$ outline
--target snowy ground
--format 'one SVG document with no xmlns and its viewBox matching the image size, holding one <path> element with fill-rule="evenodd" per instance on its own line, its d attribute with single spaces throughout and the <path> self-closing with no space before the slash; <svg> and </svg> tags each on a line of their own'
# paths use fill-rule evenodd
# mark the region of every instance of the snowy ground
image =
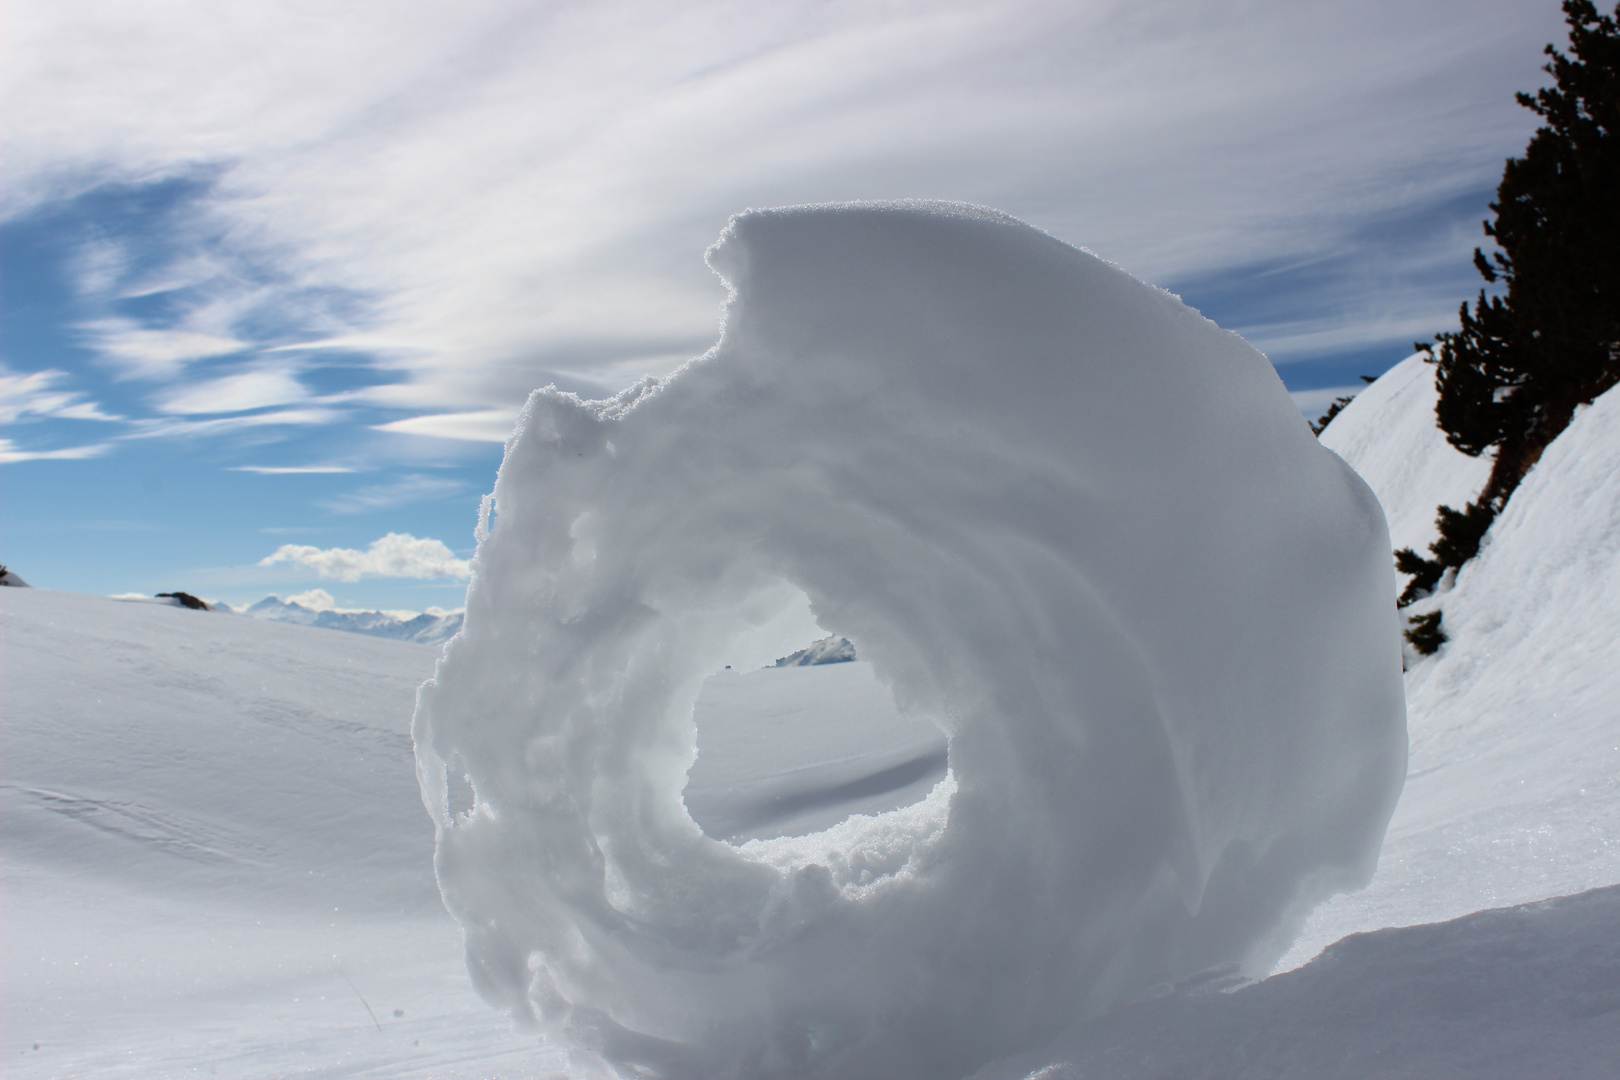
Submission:
<svg viewBox="0 0 1620 1080">
<path fill-rule="evenodd" d="M 530 1076 L 549 1059 L 472 994 L 460 955 L 458 930 L 441 908 L 431 873 L 433 835 L 414 781 L 409 725 L 416 685 L 431 673 L 437 649 L 172 607 L 28 589 L 2 589 L 5 724 L 3 789 L 5 974 L 4 1071 L 7 1076 Z"/>
<path fill-rule="evenodd" d="M 512 1027 L 471 992 L 456 926 L 441 908 L 431 873 L 433 831 L 418 794 L 408 730 L 416 686 L 432 672 L 436 648 L 142 603 L 25 589 L 0 589 L 4 982 L 0 1057 L 6 1077 L 536 1077 L 569 1075 L 565 1054 Z M 1091 1077 L 1613 1077 L 1620 1049 L 1620 497 L 1620 396 L 1583 412 L 1526 481 L 1480 557 L 1439 599 L 1453 641 L 1433 659 L 1409 658 L 1411 772 L 1372 887 L 1319 908 L 1276 977 L 1237 990 L 1217 972 L 1070 1032 L 1048 1047 L 985 1067 L 983 1080 Z M 897 719 L 865 663 L 717 675 L 698 706 L 700 756 L 686 799 L 710 833 L 739 838 L 796 832 L 918 798 L 939 775 L 939 734 Z M 1403 421 L 1374 388 L 1337 418 L 1324 441 L 1361 467 L 1409 535 L 1440 497 L 1429 480 L 1392 481 L 1355 449 L 1427 438 L 1419 408 Z"/>
<path fill-rule="evenodd" d="M 457 926 L 442 909 L 432 874 L 433 830 L 417 789 L 409 730 L 416 687 L 433 672 L 437 648 L 168 606 L 29 589 L 0 589 L 5 763 L 0 789 L 0 831 L 4 841 L 4 1076 L 525 1077 L 566 1074 L 566 1058 L 489 1008 L 470 990 Z M 865 663 L 719 674 L 698 705 L 705 759 L 688 789 L 695 816 L 714 831 L 738 839 L 794 833 L 915 801 L 943 774 L 943 739 L 933 727 L 899 719 Z M 805 732 L 797 743 L 768 737 L 770 730 Z"/>
</svg>

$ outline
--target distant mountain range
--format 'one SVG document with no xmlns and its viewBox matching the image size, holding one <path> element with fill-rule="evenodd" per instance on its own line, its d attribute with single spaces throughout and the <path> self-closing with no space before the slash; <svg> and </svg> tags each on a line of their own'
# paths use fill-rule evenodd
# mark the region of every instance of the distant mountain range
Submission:
<svg viewBox="0 0 1620 1080">
<path fill-rule="evenodd" d="M 833 635 L 815 642 L 806 648 L 785 657 L 780 658 L 775 662 L 774 667 L 812 666 L 854 661 L 856 657 L 854 644 L 842 636 Z"/>
<path fill-rule="evenodd" d="M 243 609 L 230 609 L 253 618 L 292 623 L 434 645 L 442 644 L 458 632 L 462 624 L 463 612 L 426 613 L 407 617 L 408 613 L 387 612 L 378 610 L 366 611 L 315 610 L 294 602 L 283 601 L 273 595 Z"/>
<path fill-rule="evenodd" d="M 308 607 L 293 600 L 284 600 L 272 595 L 244 608 L 237 608 L 224 603 L 207 604 L 185 593 L 160 593 L 156 598 L 177 605 L 220 611 L 271 621 L 278 621 L 433 645 L 442 645 L 461 629 L 464 614 L 461 610 L 418 613 L 376 610 L 344 610 Z M 777 661 L 775 667 L 793 667 L 841 663 L 856 660 L 855 648 L 848 639 L 834 634 Z M 27 584 L 12 574 L 9 580 L 0 580 L 0 584 Z M 119 599 L 146 599 L 130 594 Z"/>
</svg>

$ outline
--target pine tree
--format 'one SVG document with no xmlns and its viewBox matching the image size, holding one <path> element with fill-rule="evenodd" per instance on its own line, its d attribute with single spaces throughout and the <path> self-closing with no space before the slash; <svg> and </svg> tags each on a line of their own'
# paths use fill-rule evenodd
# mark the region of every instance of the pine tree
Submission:
<svg viewBox="0 0 1620 1080">
<path fill-rule="evenodd" d="M 1440 627 L 1441 614 L 1438 610 L 1412 618 L 1409 628 L 1405 632 L 1405 637 L 1421 655 L 1433 655 L 1448 638 Z"/>
<path fill-rule="evenodd" d="M 1620 380 L 1620 35 L 1613 17 L 1599 16 L 1591 0 L 1565 0 L 1563 7 L 1570 26 L 1572 58 L 1547 45 L 1555 86 L 1516 99 L 1547 121 L 1531 139 L 1523 158 L 1508 159 L 1485 232 L 1501 248 L 1489 258 L 1477 248 L 1473 262 L 1488 284 L 1502 284 L 1506 296 L 1487 297 L 1483 289 L 1471 312 L 1463 305 L 1460 332 L 1437 335 L 1437 418 L 1453 446 L 1474 457 L 1495 446 L 1497 459 L 1481 500 L 1498 509 L 1547 444 L 1567 425 L 1575 410 Z"/>
<path fill-rule="evenodd" d="M 1612 17 L 1599 15 L 1591 0 L 1564 0 L 1571 56 L 1547 45 L 1555 86 L 1515 97 L 1545 121 L 1530 140 L 1523 157 L 1508 159 L 1485 232 L 1500 248 L 1489 257 L 1476 248 L 1473 262 L 1487 284 L 1501 286 L 1503 295 L 1487 296 L 1483 288 L 1473 307 L 1461 305 L 1459 332 L 1436 335 L 1437 346 L 1420 345 L 1436 368 L 1437 421 L 1453 447 L 1474 457 L 1494 449 L 1493 469 L 1479 497 L 1462 511 L 1441 506 L 1437 522 L 1441 531 L 1428 559 L 1407 548 L 1397 554 L 1397 566 L 1413 577 L 1402 597 L 1403 605 L 1435 587 L 1447 568 L 1459 567 L 1477 552 L 1481 539 L 1524 475 L 1573 417 L 1574 411 L 1620 381 L 1620 28 L 1620 4 Z"/>
</svg>

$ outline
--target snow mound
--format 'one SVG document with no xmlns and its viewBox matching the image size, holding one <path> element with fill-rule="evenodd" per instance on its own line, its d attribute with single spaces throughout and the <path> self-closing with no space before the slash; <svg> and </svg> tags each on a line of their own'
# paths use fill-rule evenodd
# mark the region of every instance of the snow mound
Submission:
<svg viewBox="0 0 1620 1080">
<path fill-rule="evenodd" d="M 1423 555 L 1438 534 L 1434 519 L 1441 504 L 1460 509 L 1479 495 L 1492 467 L 1492 457 L 1468 457 L 1449 444 L 1434 418 L 1437 399 L 1433 368 L 1424 361 L 1424 354 L 1413 354 L 1367 387 L 1332 420 L 1321 436 L 1321 443 L 1347 460 L 1379 496 L 1389 527 L 1393 550 L 1409 547 Z"/>
<path fill-rule="evenodd" d="M 1150 987 L 1226 961 L 1265 969 L 1315 902 L 1368 880 L 1405 771 L 1405 729 L 1389 538 L 1372 492 L 1313 437 L 1264 357 L 1165 293 L 1000 213 L 947 204 L 869 204 L 743 213 L 708 254 L 733 291 L 719 345 L 675 374 L 597 402 L 543 388 L 525 406 L 480 527 L 463 629 L 420 694 L 414 727 L 423 795 L 438 828 L 436 867 L 446 904 L 464 926 L 471 974 L 482 995 L 576 1047 L 576 1067 L 675 1077 L 958 1077 Z M 921 803 L 887 814 L 853 817 L 819 834 L 731 845 L 704 836 L 681 801 L 696 746 L 693 705 L 711 672 L 761 666 L 829 633 L 849 637 L 908 714 L 929 718 L 948 736 L 949 773 Z"/>
</svg>

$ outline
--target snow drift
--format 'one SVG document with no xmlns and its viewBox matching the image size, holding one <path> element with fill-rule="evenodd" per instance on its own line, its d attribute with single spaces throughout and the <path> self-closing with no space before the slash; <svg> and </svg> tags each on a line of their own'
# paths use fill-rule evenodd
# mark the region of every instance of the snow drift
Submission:
<svg viewBox="0 0 1620 1080">
<path fill-rule="evenodd" d="M 473 981 L 487 998 L 556 1032 L 588 1063 L 665 1076 L 957 1077 L 1151 986 L 1224 961 L 1268 966 L 1316 901 L 1368 879 L 1405 770 L 1404 710 L 1387 532 L 1375 498 L 1339 458 L 1318 446 L 1264 357 L 1164 293 L 1002 214 L 943 204 L 883 204 L 751 212 L 735 218 L 708 258 L 733 289 L 719 345 L 666 381 L 647 380 L 605 402 L 537 390 L 508 446 L 474 564 L 464 627 L 420 695 L 414 730 L 424 797 L 438 826 L 437 869 L 445 902 L 464 926 Z M 920 804 L 813 834 L 734 846 L 704 836 L 681 802 L 696 745 L 692 706 L 711 672 L 761 666 L 830 633 L 848 637 L 909 713 L 933 719 L 949 738 L 949 773 Z"/>
</svg>

